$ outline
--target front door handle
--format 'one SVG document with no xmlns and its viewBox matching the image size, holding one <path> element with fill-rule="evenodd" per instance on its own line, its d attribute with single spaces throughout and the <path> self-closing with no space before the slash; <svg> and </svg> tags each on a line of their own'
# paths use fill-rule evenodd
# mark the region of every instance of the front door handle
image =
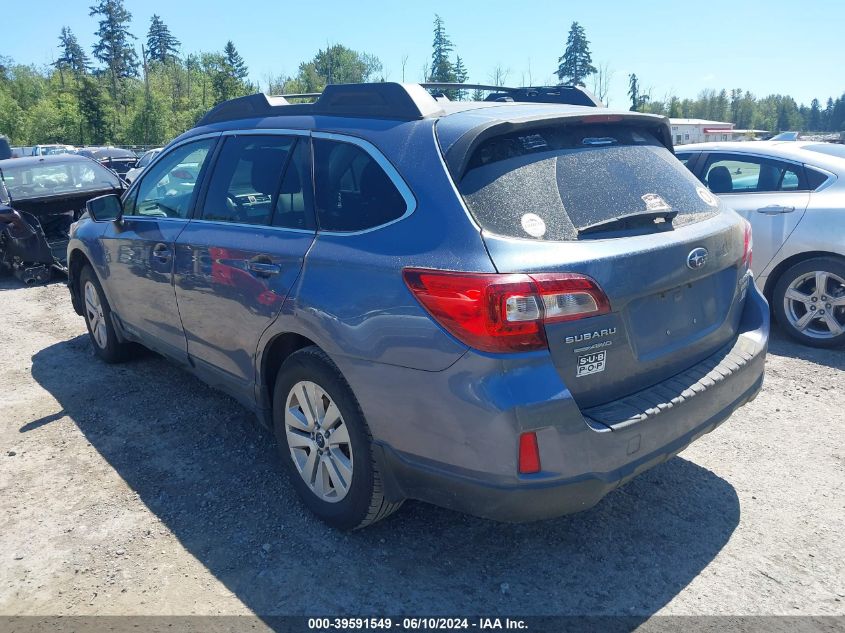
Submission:
<svg viewBox="0 0 845 633">
<path fill-rule="evenodd" d="M 161 262 L 164 263 L 168 262 L 172 256 L 172 252 L 167 245 L 162 243 L 158 243 L 153 247 L 152 255 Z"/>
<path fill-rule="evenodd" d="M 790 207 L 779 205 L 771 205 L 766 207 L 758 208 L 757 212 L 767 215 L 775 215 L 793 212 L 795 209 L 794 205 Z"/>
<path fill-rule="evenodd" d="M 281 271 L 281 266 L 273 263 L 268 257 L 257 257 L 247 261 L 247 267 L 250 272 L 260 277 L 268 277 L 272 275 L 278 275 Z"/>
</svg>

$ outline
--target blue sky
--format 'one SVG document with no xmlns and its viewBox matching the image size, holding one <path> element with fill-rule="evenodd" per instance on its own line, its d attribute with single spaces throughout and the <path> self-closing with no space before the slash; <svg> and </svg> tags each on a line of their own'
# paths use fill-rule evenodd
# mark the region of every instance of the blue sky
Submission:
<svg viewBox="0 0 845 633">
<path fill-rule="evenodd" d="M 433 14 L 439 13 L 474 82 L 489 82 L 496 65 L 508 70 L 507 84 L 552 82 L 571 21 L 578 21 L 585 27 L 595 63 L 607 64 L 613 74 L 609 97 L 610 106 L 625 107 L 628 74 L 634 72 L 656 100 L 668 94 L 694 98 L 704 88 L 740 87 L 761 96 L 773 93 L 790 94 L 807 105 L 814 96 L 822 102 L 845 91 L 845 20 L 841 0 L 769 1 L 748 0 L 687 2 L 661 0 L 648 2 L 547 0 L 509 0 L 411 2 L 372 0 L 261 1 L 245 0 L 125 0 L 133 16 L 132 30 L 140 39 L 146 34 L 151 14 L 158 13 L 182 42 L 183 52 L 220 49 L 231 38 L 249 66 L 252 78 L 264 88 L 268 74 L 295 74 L 299 63 L 330 43 L 341 43 L 381 58 L 388 80 L 402 80 L 402 60 L 406 55 L 405 80 L 419 81 L 430 58 Z M 1 53 L 23 63 L 46 64 L 55 59 L 60 28 L 69 25 L 89 53 L 97 24 L 87 11 L 93 0 L 4 0 Z"/>
</svg>

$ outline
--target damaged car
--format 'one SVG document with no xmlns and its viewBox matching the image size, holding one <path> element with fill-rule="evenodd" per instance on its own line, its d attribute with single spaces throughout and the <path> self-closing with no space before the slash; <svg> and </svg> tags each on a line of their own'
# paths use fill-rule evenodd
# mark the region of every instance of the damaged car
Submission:
<svg viewBox="0 0 845 633">
<path fill-rule="evenodd" d="M 109 146 L 105 147 L 88 147 L 78 150 L 79 154 L 95 160 L 106 167 L 115 172 L 123 179 L 129 171 L 137 166 L 138 158 L 131 150 Z"/>
<path fill-rule="evenodd" d="M 0 161 L 0 272 L 11 272 L 26 285 L 48 282 L 54 269 L 66 273 L 66 252 L 70 225 L 81 217 L 88 200 L 104 194 L 123 192 L 123 184 L 117 175 L 92 159 L 70 154 L 48 156 L 35 156 Z"/>
</svg>

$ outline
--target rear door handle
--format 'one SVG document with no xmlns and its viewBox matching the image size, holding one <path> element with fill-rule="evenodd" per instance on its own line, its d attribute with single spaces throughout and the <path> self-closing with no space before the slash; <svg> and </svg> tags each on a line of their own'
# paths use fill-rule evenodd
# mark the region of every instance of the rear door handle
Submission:
<svg viewBox="0 0 845 633">
<path fill-rule="evenodd" d="M 257 276 L 262 277 L 268 277 L 272 275 L 278 275 L 281 271 L 281 266 L 273 263 L 266 258 L 262 257 L 247 261 L 247 266 L 248 270 Z"/>
<path fill-rule="evenodd" d="M 172 253 L 168 246 L 162 243 L 157 243 L 153 249 L 152 253 L 153 257 L 154 257 L 163 263 L 165 263 L 171 259 Z"/>
<path fill-rule="evenodd" d="M 758 208 L 757 212 L 767 215 L 775 215 L 793 212 L 795 209 L 794 205 L 790 207 L 779 205 L 771 205 L 766 207 Z"/>
</svg>

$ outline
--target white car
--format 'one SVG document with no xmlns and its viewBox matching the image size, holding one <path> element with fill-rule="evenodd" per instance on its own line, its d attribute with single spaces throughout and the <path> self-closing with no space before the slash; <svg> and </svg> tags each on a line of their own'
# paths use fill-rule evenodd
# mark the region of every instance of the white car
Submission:
<svg viewBox="0 0 845 633">
<path fill-rule="evenodd" d="M 730 142 L 684 145 L 676 149 L 676 155 L 710 190 L 751 223 L 753 238 L 753 266 L 756 282 L 768 299 L 778 322 L 796 340 L 815 347 L 833 347 L 845 344 L 845 145 L 810 141 L 764 141 L 760 142 Z"/>
<path fill-rule="evenodd" d="M 45 145 L 37 145 L 32 148 L 32 156 L 41 156 L 70 153 L 76 153 L 77 149 L 74 145 L 55 144 L 49 144 Z"/>
<path fill-rule="evenodd" d="M 125 181 L 131 184 L 140 174 L 162 150 L 164 148 L 157 148 L 149 150 L 142 155 L 135 167 L 127 171 L 124 177 Z"/>
</svg>

